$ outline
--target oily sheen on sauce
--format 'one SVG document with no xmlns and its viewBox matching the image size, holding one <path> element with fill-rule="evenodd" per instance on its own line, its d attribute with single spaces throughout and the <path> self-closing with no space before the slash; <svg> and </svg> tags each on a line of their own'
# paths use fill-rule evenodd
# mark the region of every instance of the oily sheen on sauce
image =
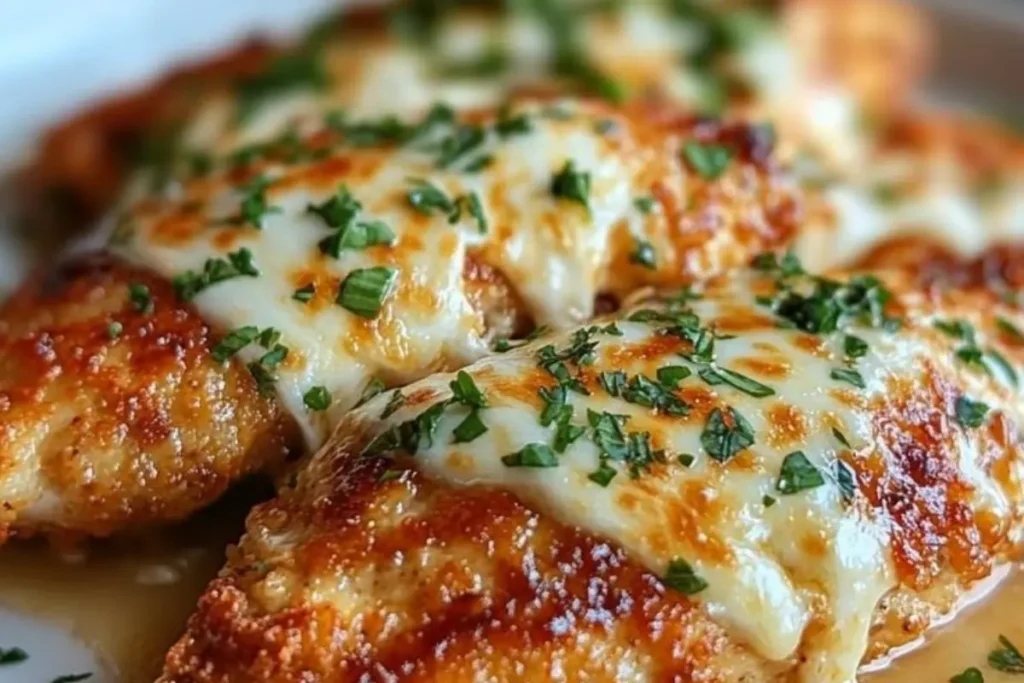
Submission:
<svg viewBox="0 0 1024 683">
<path fill-rule="evenodd" d="M 125 542 L 94 546 L 86 558 L 73 562 L 55 562 L 49 547 L 34 543 L 13 544 L 0 550 L 0 605 L 53 622 L 67 628 L 90 647 L 122 683 L 149 683 L 158 674 L 164 651 L 179 636 L 199 594 L 223 562 L 224 547 L 239 535 L 247 506 L 245 500 L 229 500 L 165 535 L 159 542 Z M 880 670 L 864 674 L 859 678 L 866 683 L 905 683 L 909 681 L 945 681 L 970 666 L 982 668 L 987 683 L 1013 683 L 1015 676 L 994 671 L 985 666 L 986 656 L 1002 633 L 1018 644 L 1024 641 L 1024 572 L 1018 568 L 1009 572 L 990 593 L 983 597 L 947 625 L 932 633 L 924 644 Z M 8 646 L 31 644 L 3 643 Z"/>
</svg>

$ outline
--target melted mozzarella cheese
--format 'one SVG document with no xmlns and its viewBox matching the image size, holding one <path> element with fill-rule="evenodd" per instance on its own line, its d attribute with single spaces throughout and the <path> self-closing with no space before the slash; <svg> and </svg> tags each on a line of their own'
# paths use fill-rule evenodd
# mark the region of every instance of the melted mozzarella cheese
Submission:
<svg viewBox="0 0 1024 683">
<path fill-rule="evenodd" d="M 264 140 L 286 128 L 318 123 L 327 111 L 343 110 L 358 118 L 419 112 L 436 102 L 444 102 L 458 109 L 497 106 L 518 88 L 550 84 L 556 72 L 556 48 L 551 27 L 532 11 L 515 11 L 487 16 L 451 12 L 440 19 L 429 47 L 416 46 L 387 35 L 360 36 L 355 33 L 328 43 L 321 58 L 329 86 L 317 89 L 301 85 L 271 95 L 251 113 L 240 118 L 238 96 L 226 91 L 209 97 L 185 127 L 181 142 L 186 149 L 225 151 Z M 742 37 L 734 51 L 711 66 L 691 67 L 688 61 L 704 49 L 710 29 L 698 20 L 674 13 L 669 2 L 632 2 L 611 13 L 590 9 L 570 10 L 572 29 L 579 32 L 576 41 L 594 67 L 632 92 L 664 92 L 681 105 L 703 111 L 724 104 L 721 79 L 752 89 L 754 102 L 744 104 L 744 114 L 773 120 L 795 146 L 809 146 L 839 163 L 853 163 L 857 133 L 854 98 L 839 87 L 815 83 L 774 18 L 769 20 L 742 9 L 718 20 Z M 500 55 L 505 65 L 474 74 L 473 68 L 494 54 Z"/>
<path fill-rule="evenodd" d="M 1018 163 L 1008 163 L 990 178 L 978 178 L 968 159 L 941 145 L 934 149 L 910 145 L 893 149 L 879 145 L 863 172 L 824 190 L 824 199 L 833 220 L 810 226 L 797 237 L 796 250 L 802 260 L 816 271 L 855 264 L 887 242 L 905 238 L 919 238 L 927 244 L 941 247 L 962 258 L 971 259 L 999 244 L 1012 244 L 1024 237 L 1024 168 Z"/>
<path fill-rule="evenodd" d="M 268 211 L 259 229 L 232 223 L 244 194 L 226 177 L 195 181 L 170 191 L 168 200 L 144 200 L 131 209 L 131 239 L 113 246 L 120 254 L 172 279 L 188 271 L 201 272 L 205 262 L 242 248 L 249 250 L 261 275 L 222 281 L 200 292 L 194 301 L 204 319 L 225 331 L 249 325 L 279 330 L 289 354 L 276 385 L 284 404 L 305 427 L 310 446 L 320 445 L 334 422 L 350 408 L 374 376 L 392 383 L 408 382 L 441 367 L 461 366 L 486 352 L 485 329 L 467 294 L 463 270 L 468 251 L 475 250 L 512 282 L 536 324 L 561 327 L 590 317 L 596 296 L 605 284 L 613 231 L 645 233 L 665 255 L 670 252 L 664 214 L 642 215 L 632 201 L 645 193 L 643 170 L 650 157 L 629 142 L 601 136 L 594 127 L 605 111 L 574 110 L 568 102 L 554 113 L 535 105 L 522 110 L 530 119 L 531 131 L 501 138 L 491 129 L 488 140 L 449 170 L 438 169 L 436 145 L 428 138 L 397 149 L 353 149 L 311 165 L 266 167 Z M 358 221 L 382 221 L 396 234 L 395 245 L 344 250 L 337 259 L 321 254 L 317 243 L 333 231 L 306 207 L 324 202 L 343 185 L 362 206 Z M 352 271 L 375 266 L 398 268 L 397 286 L 375 319 L 363 319 L 334 303 L 340 282 Z M 466 207 L 454 222 L 440 209 L 427 216 L 411 207 L 406 194 L 427 180 L 452 200 L 475 193 L 484 211 L 485 231 Z M 587 205 L 553 195 L 552 179 L 570 161 L 590 179 Z M 322 384 L 336 399 L 327 414 L 311 412 L 302 405 L 305 392 Z M 665 196 L 684 197 L 687 185 L 677 158 L 674 171 L 667 171 Z M 297 288 L 313 283 L 318 291 L 313 301 L 305 305 L 292 299 Z M 482 172 L 466 173 L 460 167 L 487 153 L 494 161 Z M 238 354 L 246 362 L 255 362 L 266 350 L 252 343 Z"/>
<path fill-rule="evenodd" d="M 765 658 L 778 661 L 802 655 L 798 679 L 807 683 L 851 682 L 864 655 L 875 605 L 898 582 L 891 549 L 894 522 L 861 493 L 844 494 L 838 459 L 853 467 L 885 454 L 890 446 L 879 422 L 894 386 L 928 387 L 930 371 L 1016 419 L 1021 417 L 1018 395 L 983 373 L 969 373 L 954 362 L 948 340 L 924 316 L 895 333 L 858 326 L 853 331 L 867 343 L 867 353 L 852 364 L 864 378 L 863 390 L 833 379 L 832 369 L 845 367 L 842 333 L 818 337 L 778 326 L 767 308 L 755 303 L 755 293 L 765 293 L 765 280 L 741 278 L 730 284 L 715 283 L 692 308 L 706 327 L 718 330 L 715 364 L 770 386 L 773 395 L 756 397 L 729 384 L 704 382 L 699 373 L 708 367 L 688 356 L 692 345 L 663 330 L 666 324 L 617 321 L 618 334 L 597 325 L 583 339 L 596 343 L 591 364 L 567 365 L 587 387 L 587 394 L 568 392 L 574 424 L 586 429 L 549 467 L 511 467 L 502 459 L 531 444 L 554 444 L 558 425 L 540 423 L 545 404 L 538 391 L 555 387 L 555 378 L 541 366 L 545 347 L 560 353 L 580 342 L 579 331 L 551 336 L 466 369 L 488 404 L 477 412 L 487 431 L 465 444 L 454 433 L 472 409 L 458 402 L 447 404 L 433 429 L 421 427 L 414 440 L 415 465 L 429 474 L 458 485 L 494 485 L 510 490 L 530 505 L 566 523 L 613 540 L 661 576 L 674 561 L 685 560 L 708 585 L 695 595 L 712 615 Z M 351 414 L 338 430 L 340 440 L 366 429 L 376 439 L 362 452 L 374 456 L 389 452 L 379 446 L 438 403 L 452 398 L 451 375 L 436 376 L 401 390 L 408 401 L 389 417 L 385 406 L 396 405 L 395 395 L 381 396 Z M 985 450 L 996 446 L 985 430 L 950 427 L 958 454 L 957 467 L 976 513 L 1019 525 L 1015 499 L 987 470 Z M 627 462 L 605 461 L 617 473 L 605 487 L 590 479 L 602 460 L 591 416 L 606 412 L 625 417 L 624 432 L 650 435 L 651 448 L 664 450 L 657 462 L 641 464 L 631 476 Z M 692 371 L 673 394 L 689 404 L 688 415 L 674 416 L 610 393 L 599 373 L 620 371 L 656 380 L 659 368 L 682 365 Z M 713 458 L 707 441 L 712 409 L 731 407 L 750 423 L 753 443 L 724 462 Z M 800 450 L 823 480 L 818 486 L 788 494 L 779 488 L 784 461 Z M 1018 478 L 1024 471 L 1019 453 L 1009 464 Z M 350 456 L 327 447 L 319 458 Z M 935 397 L 936 409 L 947 411 L 946 397 Z"/>
</svg>

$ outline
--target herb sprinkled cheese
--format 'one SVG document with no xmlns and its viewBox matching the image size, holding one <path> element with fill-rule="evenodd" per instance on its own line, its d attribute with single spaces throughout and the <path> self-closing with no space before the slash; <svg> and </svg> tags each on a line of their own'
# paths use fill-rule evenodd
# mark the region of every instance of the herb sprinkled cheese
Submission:
<svg viewBox="0 0 1024 683">
<path fill-rule="evenodd" d="M 802 451 L 796 451 L 787 455 L 783 461 L 779 478 L 776 484 L 776 490 L 783 495 L 791 495 L 801 491 L 818 487 L 824 485 L 825 481 L 820 471 L 810 462 Z"/>
<path fill-rule="evenodd" d="M 506 466 L 511 467 L 548 468 L 558 466 L 557 456 L 551 448 L 545 444 L 534 443 L 527 445 L 517 452 L 504 456 L 500 459 Z"/>
<path fill-rule="evenodd" d="M 578 171 L 572 160 L 566 162 L 562 169 L 554 175 L 551 186 L 551 192 L 555 197 L 579 203 L 589 210 L 590 206 L 589 201 L 591 186 L 591 178 L 589 173 Z"/>
<path fill-rule="evenodd" d="M 715 408 L 709 415 L 700 438 L 704 450 L 715 460 L 722 463 L 726 462 L 744 449 L 752 445 L 755 437 L 753 428 L 747 420 L 737 411 L 731 407 L 727 407 L 725 411 L 720 408 Z"/>
<path fill-rule="evenodd" d="M 313 411 L 323 411 L 328 409 L 332 402 L 332 396 L 325 386 L 319 385 L 311 388 L 304 394 L 303 399 L 307 408 Z"/>
<path fill-rule="evenodd" d="M 350 272 L 341 285 L 336 301 L 342 307 L 364 318 L 373 318 L 377 316 L 384 302 L 390 293 L 398 276 L 398 269 L 387 267 L 377 266 L 372 268 L 358 269 Z"/>
</svg>

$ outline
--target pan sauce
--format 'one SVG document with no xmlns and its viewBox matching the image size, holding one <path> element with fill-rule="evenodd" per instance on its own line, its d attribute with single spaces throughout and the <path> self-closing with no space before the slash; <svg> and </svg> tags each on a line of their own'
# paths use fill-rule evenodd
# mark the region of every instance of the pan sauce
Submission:
<svg viewBox="0 0 1024 683">
<path fill-rule="evenodd" d="M 0 551 L 0 604 L 66 626 L 95 651 L 123 683 L 147 683 L 156 677 L 164 651 L 180 634 L 202 590 L 223 562 L 224 546 L 240 534 L 246 505 L 236 500 L 227 502 L 164 535 L 160 541 L 132 547 L 111 544 L 102 546 L 80 563 L 55 562 L 48 548 L 38 543 L 13 544 Z M 937 630 L 922 647 L 900 658 L 880 672 L 862 675 L 863 683 L 943 682 L 971 665 L 983 670 L 986 683 L 1012 683 L 1020 677 L 997 672 L 987 667 L 984 660 L 1002 633 L 1019 646 L 1024 640 L 1024 571 L 1016 569 L 986 598 L 973 605 L 951 623 Z"/>
</svg>

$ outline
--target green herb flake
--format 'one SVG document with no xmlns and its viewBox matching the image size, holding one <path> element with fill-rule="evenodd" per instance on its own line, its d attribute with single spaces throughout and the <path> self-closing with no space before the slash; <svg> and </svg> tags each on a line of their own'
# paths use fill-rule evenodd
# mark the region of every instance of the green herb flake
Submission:
<svg viewBox="0 0 1024 683">
<path fill-rule="evenodd" d="M 1007 673 L 1024 673 L 1024 657 L 1018 648 L 1013 645 L 1006 636 L 1000 635 L 999 640 L 1001 647 L 990 652 L 987 659 L 990 666 L 999 671 Z"/>
<path fill-rule="evenodd" d="M 847 383 L 862 389 L 867 386 L 861 374 L 856 370 L 849 368 L 833 368 L 830 373 L 830 377 L 834 380 Z"/>
<path fill-rule="evenodd" d="M 599 465 L 598 469 L 588 475 L 588 479 L 602 487 L 607 487 L 617 474 L 617 470 L 606 461 L 602 460 Z"/>
<path fill-rule="evenodd" d="M 319 241 L 318 246 L 323 254 L 338 259 L 345 249 L 358 250 L 380 245 L 393 245 L 397 237 L 388 225 L 380 221 L 372 221 L 368 222 L 351 222 Z"/>
<path fill-rule="evenodd" d="M 106 334 L 109 339 L 114 340 L 120 338 L 124 332 L 123 324 L 117 321 L 112 321 L 107 325 Z"/>
<path fill-rule="evenodd" d="M 720 177 L 728 167 L 733 157 L 732 151 L 724 146 L 710 143 L 706 144 L 695 141 L 688 141 L 683 148 L 683 155 L 690 168 L 706 180 L 713 181 Z"/>
<path fill-rule="evenodd" d="M 949 683 L 984 683 L 984 678 L 982 672 L 975 667 L 970 667 L 960 673 L 955 675 L 949 679 Z"/>
<path fill-rule="evenodd" d="M 825 481 L 821 473 L 809 460 L 802 451 L 795 451 L 785 456 L 776 485 L 776 490 L 783 495 L 791 495 L 808 489 L 812 489 L 824 485 Z"/>
<path fill-rule="evenodd" d="M 336 301 L 339 305 L 355 314 L 365 318 L 375 318 L 379 313 L 384 302 L 391 292 L 393 288 L 398 275 L 398 270 L 394 268 L 379 266 L 368 268 L 352 270 L 342 283 Z"/>
<path fill-rule="evenodd" d="M 131 283 L 128 285 L 129 299 L 135 311 L 144 314 L 149 314 L 153 312 L 154 308 L 154 303 L 148 286 L 138 283 Z"/>
<path fill-rule="evenodd" d="M 748 421 L 737 411 L 731 407 L 727 407 L 725 413 L 719 408 L 715 408 L 709 415 L 701 435 L 701 443 L 704 449 L 712 458 L 721 463 L 727 462 L 738 453 L 753 444 L 755 439 L 754 430 Z"/>
<path fill-rule="evenodd" d="M 292 296 L 292 299 L 301 303 L 307 303 L 312 300 L 315 295 L 315 287 L 313 284 L 309 284 L 295 290 Z"/>
<path fill-rule="evenodd" d="M 986 417 L 990 409 L 988 405 L 982 402 L 974 401 L 965 396 L 961 396 L 957 398 L 955 405 L 955 412 L 956 418 L 959 424 L 968 428 L 976 428 L 981 426 L 985 423 Z"/>
<path fill-rule="evenodd" d="M 0 648 L 0 666 L 17 664 L 25 661 L 29 659 L 28 653 L 20 647 L 14 647 L 10 648 Z"/>
<path fill-rule="evenodd" d="M 448 215 L 452 213 L 456 207 L 454 202 L 439 188 L 425 180 L 413 179 L 415 187 L 406 194 L 407 202 L 417 211 L 428 216 L 438 212 Z"/>
<path fill-rule="evenodd" d="M 81 681 L 87 680 L 93 676 L 93 672 L 84 672 L 82 673 L 62 675 L 52 679 L 51 683 L 78 683 Z"/>
<path fill-rule="evenodd" d="M 378 378 L 375 377 L 365 386 L 356 405 L 356 407 L 364 404 L 371 399 L 383 392 L 386 388 L 384 382 Z"/>
<path fill-rule="evenodd" d="M 707 384 L 714 385 L 725 383 L 755 398 L 771 396 L 775 394 L 774 389 L 751 378 L 726 368 L 709 366 L 700 370 L 699 375 Z"/>
<path fill-rule="evenodd" d="M 677 457 L 678 462 L 685 467 L 689 467 L 695 462 L 696 458 L 693 454 L 683 453 Z"/>
<path fill-rule="evenodd" d="M 479 417 L 479 410 L 475 408 L 455 427 L 453 434 L 453 443 L 467 443 L 474 440 L 488 431 L 488 428 Z"/>
<path fill-rule="evenodd" d="M 974 329 L 970 324 L 962 320 L 950 320 L 946 321 L 940 320 L 936 320 L 933 324 L 934 327 L 948 336 L 973 344 L 975 334 Z"/>
<path fill-rule="evenodd" d="M 311 388 L 304 394 L 303 399 L 305 406 L 312 411 L 324 411 L 329 408 L 333 400 L 331 395 L 325 386 L 319 385 Z"/>
<path fill-rule="evenodd" d="M 708 587 L 708 583 L 696 573 L 690 564 L 683 559 L 677 558 L 670 561 L 666 573 L 662 579 L 663 583 L 670 588 L 686 595 L 693 595 L 699 593 Z"/>
<path fill-rule="evenodd" d="M 834 464 L 835 471 L 834 475 L 842 497 L 844 501 L 850 502 L 855 498 L 858 489 L 856 474 L 850 465 L 841 459 L 837 459 Z"/>
<path fill-rule="evenodd" d="M 635 264 L 639 265 L 650 270 L 657 270 L 657 255 L 653 244 L 646 240 L 642 239 L 637 239 L 635 243 L 635 247 L 633 251 L 630 255 L 630 261 Z"/>
<path fill-rule="evenodd" d="M 380 419 L 385 419 L 389 417 L 406 404 L 407 398 L 399 389 L 395 389 L 392 393 L 387 404 L 386 405 L 381 414 Z"/>
<path fill-rule="evenodd" d="M 223 363 L 243 348 L 254 341 L 259 335 L 259 331 L 257 327 L 253 326 L 245 326 L 233 330 L 216 344 L 211 353 L 214 360 Z"/>
<path fill-rule="evenodd" d="M 623 371 L 604 371 L 599 374 L 598 379 L 601 386 L 609 395 L 616 397 L 620 396 L 626 386 L 627 380 L 627 374 Z"/>
<path fill-rule="evenodd" d="M 476 192 L 472 192 L 460 198 L 460 202 L 464 203 L 468 208 L 469 214 L 473 217 L 477 224 L 479 234 L 486 234 L 489 228 L 483 206 L 478 194 Z"/>
<path fill-rule="evenodd" d="M 833 427 L 831 431 L 833 435 L 844 447 L 848 448 L 852 448 L 846 436 L 837 428 Z"/>
<path fill-rule="evenodd" d="M 762 503 L 765 508 L 769 508 L 775 505 L 777 501 L 777 499 L 767 494 L 762 497 Z"/>
<path fill-rule="evenodd" d="M 642 196 L 640 197 L 636 197 L 633 201 L 633 205 L 641 214 L 646 215 L 651 213 L 654 209 L 656 205 L 654 198 L 647 196 Z"/>
<path fill-rule="evenodd" d="M 264 176 L 258 176 L 241 188 L 243 196 L 240 209 L 241 222 L 246 223 L 258 229 L 262 229 L 264 217 L 270 213 L 278 213 L 282 209 L 267 205 L 266 190 L 272 182 Z"/>
<path fill-rule="evenodd" d="M 228 253 L 226 258 L 213 258 L 206 261 L 201 272 L 197 273 L 191 270 L 173 277 L 172 283 L 177 296 L 184 301 L 190 301 L 201 292 L 213 285 L 221 282 L 239 277 L 258 277 L 260 273 L 256 265 L 251 251 L 247 248 L 242 248 L 235 252 Z"/>
<path fill-rule="evenodd" d="M 553 443 L 553 448 L 556 453 L 564 453 L 566 449 L 583 435 L 586 431 L 584 427 L 572 424 L 572 420 L 574 413 L 574 407 L 570 404 L 566 404 L 561 409 L 557 419 L 555 435 Z"/>
<path fill-rule="evenodd" d="M 487 402 L 482 392 L 475 383 L 471 375 L 464 371 L 459 371 L 456 378 L 449 385 L 453 393 L 453 397 L 454 401 L 463 405 L 474 408 L 482 408 L 487 406 Z"/>
<path fill-rule="evenodd" d="M 525 446 L 520 451 L 501 457 L 502 462 L 508 467 L 549 468 L 558 466 L 557 457 L 552 449 L 545 444 L 533 443 Z"/>
<path fill-rule="evenodd" d="M 1008 319 L 1002 316 L 997 316 L 996 318 L 997 326 L 1001 332 L 1015 343 L 1024 343 L 1024 333 L 1012 322 Z"/>
<path fill-rule="evenodd" d="M 861 338 L 850 334 L 844 336 L 844 352 L 846 357 L 852 359 L 858 359 L 866 355 L 868 348 L 868 344 Z"/>
<path fill-rule="evenodd" d="M 658 369 L 656 374 L 658 382 L 670 389 L 676 389 L 681 382 L 690 376 L 692 372 L 688 367 L 679 365 L 670 365 Z"/>
<path fill-rule="evenodd" d="M 361 204 L 356 200 L 346 186 L 342 185 L 333 196 L 320 204 L 311 204 L 307 205 L 307 211 L 317 215 L 331 228 L 341 228 L 353 222 L 362 208 Z"/>
<path fill-rule="evenodd" d="M 579 203 L 589 210 L 589 198 L 591 186 L 591 175 L 587 172 L 581 172 L 577 170 L 574 162 L 570 160 L 566 162 L 561 171 L 554 175 L 551 186 L 551 192 L 555 197 Z"/>
</svg>

